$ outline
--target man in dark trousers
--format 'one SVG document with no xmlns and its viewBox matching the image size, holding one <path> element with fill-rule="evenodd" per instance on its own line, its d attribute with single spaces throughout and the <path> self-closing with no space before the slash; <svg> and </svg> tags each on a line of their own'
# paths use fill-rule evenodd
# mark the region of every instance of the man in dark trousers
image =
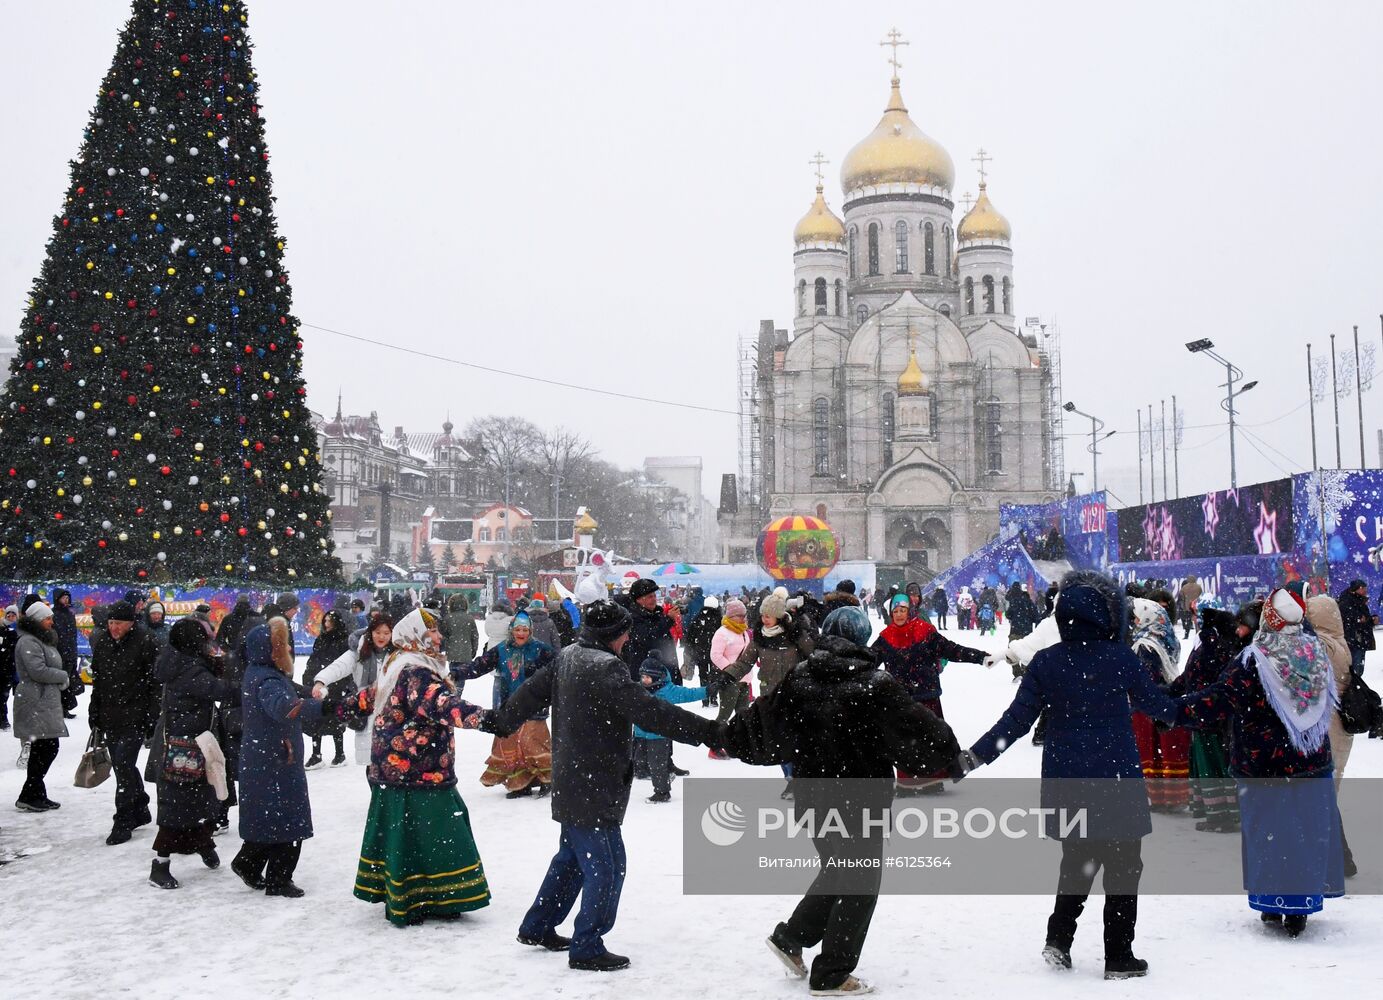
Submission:
<svg viewBox="0 0 1383 1000">
<path fill-rule="evenodd" d="M 53 629 L 57 636 L 57 646 L 65 669 L 69 676 L 69 683 L 62 693 L 62 707 L 66 718 L 74 718 L 78 694 L 84 689 L 79 676 L 78 653 L 78 631 L 75 614 L 72 610 L 70 592 L 64 589 L 55 589 L 53 593 Z"/>
<path fill-rule="evenodd" d="M 7 731 L 11 728 L 8 707 L 10 691 L 15 682 L 15 646 L 18 636 L 15 628 L 18 618 L 18 605 L 10 605 L 5 609 L 3 622 L 0 622 L 0 731 Z"/>
<path fill-rule="evenodd" d="M 632 786 L 632 725 L 684 743 L 718 745 L 725 731 L 714 722 L 659 699 L 630 677 L 621 656 L 630 639 L 630 614 L 610 601 L 597 601 L 585 609 L 578 643 L 563 649 L 556 660 L 524 683 L 482 728 L 507 736 L 535 714 L 550 706 L 552 734 L 552 816 L 561 826 L 560 846 L 517 935 L 521 943 L 551 951 L 568 951 L 570 968 L 591 971 L 615 971 L 629 967 L 629 958 L 608 952 L 603 939 L 615 923 L 626 867 L 621 828 Z M 581 902 L 572 939 L 556 934 L 580 894 Z"/>
<path fill-rule="evenodd" d="M 631 679 L 638 683 L 642 664 L 650 656 L 655 657 L 668 667 L 673 683 L 681 684 L 682 680 L 676 656 L 676 643 L 672 636 L 673 620 L 662 611 L 658 603 L 658 585 L 652 579 L 638 579 L 629 590 L 630 637 L 621 656 L 629 668 Z"/>
<path fill-rule="evenodd" d="M 131 840 L 131 831 L 151 822 L 148 797 L 136 762 L 143 743 L 153 732 L 160 708 L 160 687 L 153 674 L 159 648 L 153 637 L 135 626 L 136 613 L 131 605 L 121 600 L 109 608 L 103 632 L 93 634 L 92 691 L 89 703 L 89 720 L 91 731 L 100 733 L 110 753 L 116 782 L 114 825 L 105 843 L 115 845 Z"/>
<path fill-rule="evenodd" d="M 1368 604 L 1367 586 L 1364 580 L 1356 579 L 1339 595 L 1338 603 L 1344 626 L 1344 636 L 1351 655 L 1351 669 L 1357 675 L 1363 675 L 1366 652 L 1376 648 L 1374 629 L 1376 623 Z"/>
</svg>

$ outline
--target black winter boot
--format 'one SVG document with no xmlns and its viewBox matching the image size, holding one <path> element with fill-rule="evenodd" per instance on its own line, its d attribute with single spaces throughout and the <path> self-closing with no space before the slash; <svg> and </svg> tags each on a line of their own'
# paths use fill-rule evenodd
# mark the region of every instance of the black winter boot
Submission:
<svg viewBox="0 0 1383 1000">
<path fill-rule="evenodd" d="M 171 890 L 179 888 L 180 884 L 170 871 L 171 861 L 160 861 L 156 859 L 152 862 L 149 878 L 150 884 L 158 888 Z"/>
<path fill-rule="evenodd" d="M 1307 925 L 1308 918 L 1306 914 L 1287 914 L 1283 920 L 1283 925 L 1286 932 L 1289 937 L 1295 938 L 1301 935 L 1304 931 Z"/>
<path fill-rule="evenodd" d="M 1108 980 L 1119 980 L 1146 976 L 1148 969 L 1148 961 L 1129 956 L 1123 958 L 1113 959 L 1106 958 L 1104 978 Z"/>
<path fill-rule="evenodd" d="M 219 868 L 221 862 L 218 854 L 214 846 L 209 845 L 200 849 L 198 853 L 207 868 L 213 870 Z"/>
</svg>

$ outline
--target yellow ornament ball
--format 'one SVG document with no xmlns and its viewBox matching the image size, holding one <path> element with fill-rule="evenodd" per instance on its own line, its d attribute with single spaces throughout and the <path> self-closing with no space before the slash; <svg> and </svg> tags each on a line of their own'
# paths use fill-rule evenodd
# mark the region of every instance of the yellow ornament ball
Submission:
<svg viewBox="0 0 1383 1000">
<path fill-rule="evenodd" d="M 181 536 L 183 533 L 183 528 L 180 526 L 174 526 L 173 532 L 175 536 Z"/>
<path fill-rule="evenodd" d="M 226 564 L 223 569 L 227 572 L 233 572 L 233 564 Z"/>
<path fill-rule="evenodd" d="M 161 540 L 161 532 L 156 530 L 152 534 L 152 538 L 155 540 Z"/>
<path fill-rule="evenodd" d="M 85 476 L 82 480 L 82 484 L 87 487 L 91 486 L 93 481 L 90 476 Z"/>
<path fill-rule="evenodd" d="M 51 445 L 52 441 L 51 437 L 45 436 L 42 443 L 46 446 Z"/>
<path fill-rule="evenodd" d="M 99 401 L 93 401 L 92 406 L 92 410 L 98 410 L 102 408 L 102 403 Z"/>
<path fill-rule="evenodd" d="M 40 540 L 36 540 L 33 544 L 34 549 L 43 549 L 43 542 Z"/>
<path fill-rule="evenodd" d="M 270 549 L 269 554 L 273 557 L 277 557 L 279 554 L 279 550 L 275 547 Z"/>
<path fill-rule="evenodd" d="M 127 484 L 131 487 L 134 487 L 138 485 L 138 480 L 134 477 L 130 477 Z"/>
<path fill-rule="evenodd" d="M 133 434 L 132 439 L 135 441 L 142 441 L 142 433 L 137 431 Z"/>
<path fill-rule="evenodd" d="M 64 489 L 60 487 L 56 490 L 56 494 L 58 497 L 62 497 L 66 495 Z"/>
<path fill-rule="evenodd" d="M 102 347 L 99 345 L 95 345 L 93 348 L 93 353 L 98 354 L 98 355 L 102 353 Z"/>
<path fill-rule="evenodd" d="M 186 323 L 189 325 L 195 325 L 196 321 L 196 317 L 192 315 L 186 316 Z"/>
<path fill-rule="evenodd" d="M 109 300 L 113 298 L 113 292 L 107 290 L 104 294 L 104 299 Z"/>
</svg>

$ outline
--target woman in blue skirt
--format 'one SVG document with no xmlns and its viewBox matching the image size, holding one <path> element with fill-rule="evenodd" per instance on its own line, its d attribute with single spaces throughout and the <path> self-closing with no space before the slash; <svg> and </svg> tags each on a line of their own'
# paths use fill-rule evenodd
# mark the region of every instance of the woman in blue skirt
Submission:
<svg viewBox="0 0 1383 1000">
<path fill-rule="evenodd" d="M 1178 724 L 1212 728 L 1231 721 L 1231 771 L 1235 775 L 1241 816 L 1244 883 L 1251 908 L 1260 912 L 1265 923 L 1282 925 L 1291 938 L 1302 934 L 1310 914 L 1321 911 L 1325 897 L 1343 894 L 1343 860 L 1328 730 L 1338 700 L 1329 656 L 1317 638 L 1303 631 L 1304 601 L 1299 594 L 1280 588 L 1264 604 L 1259 629 L 1250 645 L 1216 684 L 1182 698 Z"/>
</svg>

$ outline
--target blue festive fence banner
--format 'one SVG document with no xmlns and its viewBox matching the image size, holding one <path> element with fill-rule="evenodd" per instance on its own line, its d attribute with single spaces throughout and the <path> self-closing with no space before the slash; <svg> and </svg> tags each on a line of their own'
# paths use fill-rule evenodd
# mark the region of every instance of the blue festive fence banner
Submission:
<svg viewBox="0 0 1383 1000">
<path fill-rule="evenodd" d="M 962 586 L 966 586 L 977 595 L 986 585 L 1002 590 L 1015 581 L 1029 587 L 1033 594 L 1041 594 L 1050 583 L 1034 564 L 1018 538 L 999 538 L 987 544 L 959 563 L 941 572 L 926 586 L 928 590 L 940 587 L 953 601 Z"/>
<path fill-rule="evenodd" d="M 1245 603 L 1265 596 L 1273 589 L 1298 580 L 1310 579 L 1313 590 L 1319 589 L 1320 577 L 1313 571 L 1309 558 L 1299 553 L 1280 553 L 1275 555 L 1244 555 L 1213 558 L 1117 563 L 1111 565 L 1110 571 L 1121 584 L 1161 581 L 1175 596 L 1188 576 L 1194 577 L 1203 589 L 1202 599 L 1217 598 L 1228 608 L 1234 609 Z"/>
<path fill-rule="evenodd" d="M 1371 604 L 1377 611 L 1383 604 L 1379 593 L 1383 588 L 1383 470 L 1321 470 L 1294 476 L 1294 513 L 1297 550 L 1317 563 L 1324 563 L 1329 575 L 1320 584 L 1336 594 L 1355 579 L 1363 579 L 1368 586 Z"/>
<path fill-rule="evenodd" d="M 88 635 L 93 625 L 92 612 L 120 600 L 130 589 L 136 589 L 148 599 L 164 603 L 166 616 L 170 621 L 190 614 L 199 603 L 211 606 L 211 620 L 214 626 L 232 609 L 237 600 L 243 597 L 257 609 L 281 592 L 265 589 L 238 589 L 218 586 L 186 587 L 167 585 L 133 588 L 123 585 L 50 582 L 41 584 L 10 582 L 0 582 L 0 606 L 19 603 L 27 593 L 37 593 L 46 601 L 51 601 L 54 590 L 63 589 L 70 591 L 79 631 L 79 655 L 90 655 Z M 293 591 L 299 598 L 299 611 L 291 621 L 296 654 L 303 655 L 310 653 L 326 611 L 335 608 L 341 610 L 352 628 L 354 623 L 348 616 L 350 600 L 358 597 L 369 604 L 372 592 L 309 588 L 300 588 Z"/>
<path fill-rule="evenodd" d="M 1017 537 L 1033 560 L 1052 562 L 1069 561 L 1074 568 L 1104 570 L 1110 560 L 1107 501 L 1105 491 L 1040 504 L 1000 504 L 1000 538 Z"/>
<path fill-rule="evenodd" d="M 1293 482 L 1288 478 L 1261 484 L 1150 503 L 1122 510 L 1118 522 L 1118 562 L 1168 561 L 1240 555 L 1268 555 L 1289 551 L 1293 546 Z"/>
</svg>

